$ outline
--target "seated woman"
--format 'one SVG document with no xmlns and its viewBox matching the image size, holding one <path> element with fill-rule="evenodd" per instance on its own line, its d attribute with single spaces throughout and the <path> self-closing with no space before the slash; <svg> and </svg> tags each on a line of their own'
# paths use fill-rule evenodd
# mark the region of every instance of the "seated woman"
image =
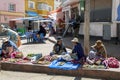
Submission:
<svg viewBox="0 0 120 80">
<path fill-rule="evenodd" d="M 74 63 L 82 63 L 80 64 L 84 63 L 85 57 L 83 49 L 80 43 L 79 42 L 78 38 L 74 38 L 71 42 L 73 43 L 73 47 L 72 52 L 71 52 L 67 54 L 62 55 L 59 59 L 62 60 L 60 59 L 67 61 L 72 61 Z"/>
<path fill-rule="evenodd" d="M 71 42 L 73 43 L 73 46 L 72 53 L 70 53 L 72 59 L 75 60 L 79 61 L 80 60 L 84 58 L 85 57 L 83 49 L 80 43 L 79 42 L 78 38 L 74 38 Z"/>
<path fill-rule="evenodd" d="M 57 38 L 57 43 L 54 45 L 53 50 L 50 54 L 51 55 L 55 54 L 60 55 L 64 52 L 68 52 L 67 51 L 64 45 L 63 46 L 62 38 L 60 37 Z"/>
<path fill-rule="evenodd" d="M 95 64 L 93 63 L 97 64 L 101 64 L 101 62 L 105 60 L 107 58 L 107 54 L 106 49 L 101 40 L 97 40 L 95 44 L 96 45 L 91 46 L 91 50 L 87 58 L 87 62 L 91 64 Z"/>
<path fill-rule="evenodd" d="M 20 48 L 21 42 L 21 41 L 20 37 L 17 32 L 16 32 L 11 29 L 7 28 L 3 25 L 2 26 L 2 32 L 6 34 L 9 38 L 9 40 L 10 40 L 16 44 L 18 48 L 19 46 Z"/>
<path fill-rule="evenodd" d="M 1 53 L 1 57 L 4 58 L 10 58 L 15 57 L 13 55 L 14 51 L 19 51 L 16 45 L 16 44 L 9 40 L 5 39 L 3 39 L 2 49 Z"/>
</svg>

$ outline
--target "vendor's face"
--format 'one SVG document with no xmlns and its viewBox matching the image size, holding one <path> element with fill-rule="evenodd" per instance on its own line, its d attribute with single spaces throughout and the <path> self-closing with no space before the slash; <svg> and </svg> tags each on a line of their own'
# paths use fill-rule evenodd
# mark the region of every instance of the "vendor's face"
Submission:
<svg viewBox="0 0 120 80">
<path fill-rule="evenodd" d="M 99 44 L 98 42 L 97 47 L 100 48 L 101 46 L 100 42 Z"/>
<path fill-rule="evenodd" d="M 62 40 L 60 40 L 59 39 L 58 44 L 62 44 Z"/>
<path fill-rule="evenodd" d="M 12 47 L 7 47 L 7 49 L 9 53 L 13 52 L 13 47 L 11 46 Z"/>
<path fill-rule="evenodd" d="M 76 42 L 72 42 L 73 45 L 76 45 Z"/>
</svg>

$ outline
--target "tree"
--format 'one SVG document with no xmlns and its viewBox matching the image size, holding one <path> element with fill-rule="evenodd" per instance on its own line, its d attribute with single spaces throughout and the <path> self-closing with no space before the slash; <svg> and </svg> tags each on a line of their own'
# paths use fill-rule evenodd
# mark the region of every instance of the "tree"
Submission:
<svg viewBox="0 0 120 80">
<path fill-rule="evenodd" d="M 84 22 L 84 49 L 85 55 L 88 55 L 89 51 L 89 34 L 90 20 L 90 0 L 85 0 L 85 9 Z"/>
</svg>

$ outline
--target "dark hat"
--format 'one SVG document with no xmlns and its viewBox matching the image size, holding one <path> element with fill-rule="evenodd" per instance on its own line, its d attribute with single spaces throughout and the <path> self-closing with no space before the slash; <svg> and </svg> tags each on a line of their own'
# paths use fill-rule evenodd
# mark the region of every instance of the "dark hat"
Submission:
<svg viewBox="0 0 120 80">
<path fill-rule="evenodd" d="M 58 36 L 57 39 L 57 41 L 62 40 L 63 40 L 61 36 Z"/>
</svg>

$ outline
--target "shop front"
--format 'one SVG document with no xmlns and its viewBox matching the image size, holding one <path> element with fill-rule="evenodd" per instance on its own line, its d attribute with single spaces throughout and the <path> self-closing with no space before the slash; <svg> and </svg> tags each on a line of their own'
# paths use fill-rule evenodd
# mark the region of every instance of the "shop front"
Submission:
<svg viewBox="0 0 120 80">
<path fill-rule="evenodd" d="M 120 1 L 116 0 L 91 0 L 90 3 L 90 36 L 94 36 L 101 37 L 106 40 L 110 40 L 115 37 L 117 37 L 117 34 L 119 33 L 115 33 L 120 31 L 117 31 L 117 24 L 119 21 L 117 19 L 119 13 L 118 11 L 120 10 L 117 10 L 120 3 Z M 63 5 L 63 14 L 64 12 L 66 17 L 65 18 L 66 22 L 64 23 L 67 23 L 71 17 L 72 14 L 76 15 L 75 16 L 79 14 L 80 15 L 82 20 L 80 21 L 82 21 L 80 26 L 79 33 L 80 35 L 84 35 L 84 29 L 83 31 L 84 23 L 84 8 L 80 9 L 82 8 L 81 7 L 83 4 L 83 8 L 84 6 L 84 1 L 80 1 L 77 3 L 72 4 L 72 3 L 68 5 L 68 4 L 64 7 Z M 69 9 L 66 9 L 66 7 L 69 7 Z M 67 10 L 64 10 L 65 9 Z"/>
</svg>

